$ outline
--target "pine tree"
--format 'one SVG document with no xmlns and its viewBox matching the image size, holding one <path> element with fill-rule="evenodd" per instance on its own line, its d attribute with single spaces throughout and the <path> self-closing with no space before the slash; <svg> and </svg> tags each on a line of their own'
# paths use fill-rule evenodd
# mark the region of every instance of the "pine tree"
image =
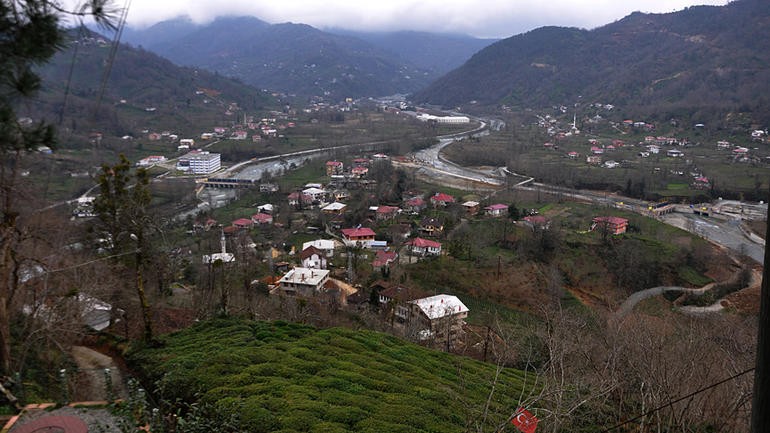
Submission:
<svg viewBox="0 0 770 433">
<path fill-rule="evenodd" d="M 17 114 L 18 105 L 35 94 L 41 88 L 41 80 L 34 68 L 46 62 L 58 51 L 64 47 L 64 30 L 60 20 L 66 16 L 92 16 L 99 23 L 110 26 L 112 15 L 108 6 L 110 0 L 91 0 L 72 11 L 64 10 L 57 1 L 50 0 L 0 0 L 0 152 L 2 159 L 0 166 L 0 373 L 11 374 L 11 341 L 10 328 L 13 299 L 20 287 L 21 264 L 17 252 L 24 237 L 24 201 L 19 199 L 20 162 L 25 152 L 42 146 L 55 147 L 55 133 L 53 127 L 46 122 L 20 118 Z"/>
</svg>

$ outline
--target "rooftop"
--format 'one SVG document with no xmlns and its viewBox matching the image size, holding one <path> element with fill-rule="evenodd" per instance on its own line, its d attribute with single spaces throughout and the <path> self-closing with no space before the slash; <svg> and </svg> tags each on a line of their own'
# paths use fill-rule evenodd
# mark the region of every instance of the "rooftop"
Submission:
<svg viewBox="0 0 770 433">
<path fill-rule="evenodd" d="M 452 295 L 441 294 L 433 296 L 414 300 L 410 302 L 416 304 L 427 317 L 432 320 L 461 313 L 468 312 L 469 310 L 457 297 Z"/>
</svg>

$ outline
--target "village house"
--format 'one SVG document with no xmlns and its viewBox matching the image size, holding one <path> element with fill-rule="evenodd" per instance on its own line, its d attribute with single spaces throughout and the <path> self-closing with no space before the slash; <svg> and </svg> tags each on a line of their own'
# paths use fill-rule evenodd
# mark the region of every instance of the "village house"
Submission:
<svg viewBox="0 0 770 433">
<path fill-rule="evenodd" d="M 368 173 L 369 169 L 367 167 L 361 166 L 357 166 L 352 168 L 350 172 L 353 177 L 357 178 L 361 178 L 365 177 Z"/>
<path fill-rule="evenodd" d="M 343 214 L 347 206 L 343 203 L 337 202 L 333 202 L 321 208 L 321 210 L 324 214 L 333 215 L 339 215 Z"/>
<path fill-rule="evenodd" d="M 311 197 L 314 202 L 318 201 L 319 202 L 324 200 L 327 192 L 323 189 L 316 187 L 310 187 L 303 190 L 302 193 Z"/>
<path fill-rule="evenodd" d="M 444 207 L 450 204 L 456 202 L 453 196 L 443 193 L 435 193 L 430 199 L 431 204 L 435 207 Z"/>
<path fill-rule="evenodd" d="M 371 290 L 377 290 L 380 307 L 387 311 L 392 311 L 395 319 L 404 322 L 409 320 L 410 314 L 409 302 L 418 299 L 422 298 L 426 295 L 423 291 L 399 285 L 389 285 L 383 282 L 374 284 Z"/>
<path fill-rule="evenodd" d="M 232 222 L 232 226 L 237 228 L 240 229 L 249 229 L 252 227 L 254 223 L 253 223 L 252 219 L 246 218 L 239 218 Z"/>
<path fill-rule="evenodd" d="M 251 219 L 254 224 L 262 225 L 266 224 L 270 224 L 274 221 L 272 215 L 265 213 L 260 212 L 256 214 L 252 215 Z"/>
<path fill-rule="evenodd" d="M 274 183 L 260 183 L 259 187 L 259 191 L 262 193 L 274 193 L 279 191 L 279 185 Z"/>
<path fill-rule="evenodd" d="M 168 159 L 164 156 L 153 155 L 144 158 L 138 161 L 136 165 L 140 167 L 147 167 L 155 165 L 164 162 Z"/>
<path fill-rule="evenodd" d="M 342 229 L 342 233 L 344 241 L 347 246 L 355 246 L 365 248 L 370 248 L 375 238 L 375 233 L 371 228 L 363 227 L 359 227 L 357 228 L 352 228 Z"/>
<path fill-rule="evenodd" d="M 257 206 L 257 211 L 260 213 L 272 214 L 274 210 L 274 206 L 271 204 L 262 204 L 264 205 Z"/>
<path fill-rule="evenodd" d="M 498 204 L 493 204 L 489 206 L 485 207 L 485 213 L 490 216 L 494 217 L 498 217 L 503 216 L 507 214 L 509 206 L 504 204 Z"/>
<path fill-rule="evenodd" d="M 570 151 L 567 155 L 569 159 L 577 159 L 580 155 L 578 152 L 574 151 Z"/>
<path fill-rule="evenodd" d="M 440 219 L 432 217 L 426 217 L 421 220 L 419 229 L 425 234 L 431 236 L 437 236 L 443 233 L 444 228 L 443 223 Z"/>
<path fill-rule="evenodd" d="M 437 256 L 441 254 L 441 243 L 434 241 L 418 237 L 409 241 L 405 244 L 407 247 L 411 255 L 420 256 Z"/>
<path fill-rule="evenodd" d="M 432 340 L 438 344 L 450 344 L 462 333 L 469 310 L 456 296 L 443 294 L 416 299 L 409 302 L 410 306 L 410 322 L 420 330 L 419 335 L 421 340 Z"/>
<path fill-rule="evenodd" d="M 373 270 L 377 271 L 383 268 L 392 266 L 393 262 L 394 264 L 398 257 L 397 251 L 383 250 L 379 250 L 376 254 L 374 259 L 372 263 Z"/>
<path fill-rule="evenodd" d="M 383 206 L 378 206 L 375 215 L 376 220 L 379 221 L 389 220 L 395 218 L 398 214 L 400 212 L 400 208 L 392 206 L 388 206 L 382 205 Z"/>
<path fill-rule="evenodd" d="M 683 152 L 676 149 L 671 149 L 667 151 L 667 156 L 670 157 L 677 158 L 685 156 Z"/>
<path fill-rule="evenodd" d="M 591 228 L 592 231 L 597 229 L 602 230 L 606 230 L 608 234 L 618 235 L 626 232 L 628 224 L 628 219 L 612 216 L 593 217 L 593 224 Z"/>
<path fill-rule="evenodd" d="M 300 258 L 302 265 L 302 267 L 310 269 L 327 269 L 327 257 L 325 252 L 311 245 L 303 249 L 300 253 Z"/>
<path fill-rule="evenodd" d="M 522 218 L 523 224 L 527 226 L 534 231 L 534 230 L 539 229 L 548 229 L 550 226 L 550 220 L 544 216 L 538 215 L 532 215 Z"/>
<path fill-rule="evenodd" d="M 300 204 L 304 205 L 308 205 L 312 204 L 313 200 L 311 196 L 296 191 L 289 194 L 287 198 L 289 205 L 294 206 L 299 206 Z"/>
<path fill-rule="evenodd" d="M 243 130 L 237 130 L 232 133 L 230 138 L 236 140 L 245 140 L 248 136 L 248 135 L 247 131 Z"/>
<path fill-rule="evenodd" d="M 307 297 L 315 296 L 329 279 L 329 271 L 321 269 L 311 269 L 300 267 L 296 267 L 291 270 L 279 280 L 279 287 L 282 292 L 289 295 L 293 295 Z"/>
<path fill-rule="evenodd" d="M 338 189 L 333 192 L 332 195 L 335 201 L 343 201 L 347 200 L 350 196 L 350 193 L 346 190 Z"/>
<path fill-rule="evenodd" d="M 326 172 L 327 176 L 338 175 L 343 174 L 344 170 L 344 166 L 342 162 L 334 160 L 336 161 L 326 161 Z"/>
<path fill-rule="evenodd" d="M 586 157 L 586 162 L 589 164 L 593 165 L 597 165 L 601 163 L 601 156 L 593 155 L 591 155 Z"/>
<path fill-rule="evenodd" d="M 466 209 L 466 213 L 471 216 L 475 215 L 479 212 L 480 204 L 479 202 L 475 201 L 467 201 L 461 204 Z"/>
<path fill-rule="evenodd" d="M 414 213 L 419 213 L 427 207 L 425 202 L 422 197 L 415 197 L 406 201 L 404 206 L 404 210 Z"/>
<path fill-rule="evenodd" d="M 335 248 L 338 246 L 339 242 L 331 239 L 319 239 L 314 241 L 304 242 L 302 246 L 303 250 L 308 248 L 311 246 L 321 251 L 328 257 L 333 257 Z"/>
<path fill-rule="evenodd" d="M 710 183 L 708 178 L 704 176 L 699 176 L 694 179 L 692 186 L 694 189 L 705 190 L 710 188 Z"/>
</svg>

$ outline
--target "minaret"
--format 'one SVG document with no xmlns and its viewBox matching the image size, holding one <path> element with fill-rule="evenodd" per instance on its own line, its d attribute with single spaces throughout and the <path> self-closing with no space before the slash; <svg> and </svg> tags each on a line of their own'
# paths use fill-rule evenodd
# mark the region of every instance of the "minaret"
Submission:
<svg viewBox="0 0 770 433">
<path fill-rule="evenodd" d="M 223 257 L 226 253 L 226 241 L 223 229 L 221 231 L 221 251 L 223 255 Z"/>
</svg>

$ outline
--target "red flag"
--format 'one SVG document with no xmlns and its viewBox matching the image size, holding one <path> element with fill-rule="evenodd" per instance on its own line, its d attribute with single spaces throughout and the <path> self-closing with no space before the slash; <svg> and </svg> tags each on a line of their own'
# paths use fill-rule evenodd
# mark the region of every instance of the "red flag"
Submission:
<svg viewBox="0 0 770 433">
<path fill-rule="evenodd" d="M 515 426 L 523 433 L 535 433 L 538 421 L 536 417 L 524 408 L 519 408 L 514 416 L 511 420 L 511 423 Z"/>
</svg>

